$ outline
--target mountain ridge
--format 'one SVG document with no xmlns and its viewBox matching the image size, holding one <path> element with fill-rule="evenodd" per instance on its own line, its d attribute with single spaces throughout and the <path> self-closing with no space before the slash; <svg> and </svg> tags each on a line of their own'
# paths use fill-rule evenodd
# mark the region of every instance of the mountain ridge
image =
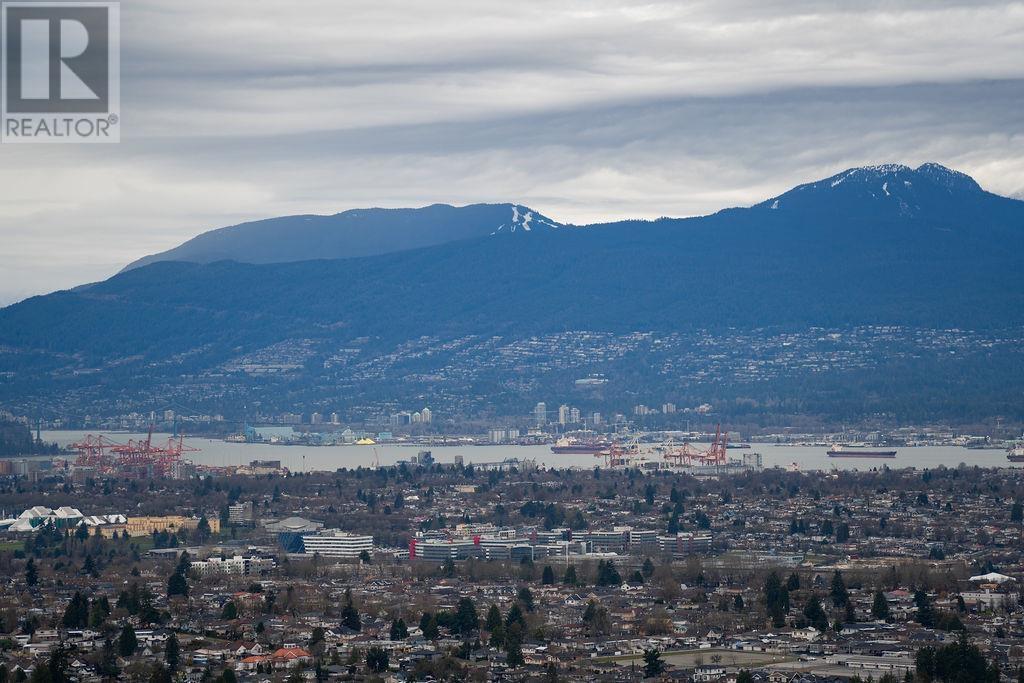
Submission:
<svg viewBox="0 0 1024 683">
<path fill-rule="evenodd" d="M 458 347 L 500 338 L 513 346 L 568 333 L 627 340 L 653 333 L 660 338 L 691 337 L 706 329 L 710 335 L 775 335 L 779 329 L 813 337 L 864 328 L 991 331 L 988 337 L 1016 339 L 1024 323 L 1024 282 L 1013 276 L 1024 241 L 1024 203 L 974 189 L 968 182 L 936 169 L 885 168 L 806 184 L 748 208 L 731 208 L 703 217 L 594 224 L 582 229 L 537 229 L 513 248 L 489 231 L 471 238 L 363 257 L 251 264 L 225 260 L 205 264 L 166 260 L 123 272 L 101 283 L 35 298 L 0 310 L 0 405 L 89 395 L 101 408 L 119 396 L 150 405 L 172 390 L 186 392 L 179 402 L 220 401 L 307 402 L 317 397 L 340 404 L 406 396 L 481 396 L 521 408 L 572 380 L 549 369 L 563 363 L 557 351 L 460 385 Z M 988 342 L 940 357 L 923 348 L 887 360 L 867 346 L 862 370 L 794 369 L 796 375 L 734 390 L 770 396 L 792 392 L 808 412 L 834 405 L 846 386 L 876 386 L 841 403 L 879 411 L 925 387 L 983 407 L 998 399 L 1000 414 L 1024 414 L 1024 363 L 1009 351 L 991 357 Z M 621 392 L 649 391 L 668 398 L 672 391 L 708 392 L 704 369 L 677 376 L 672 368 L 689 367 L 703 356 L 680 346 L 681 357 L 643 363 L 612 352 L 608 342 L 573 360 L 580 372 L 619 372 Z M 282 376 L 250 376 L 239 368 L 281 357 Z M 392 375 L 378 375 L 427 338 L 438 348 L 416 353 Z M 368 365 L 349 371 L 338 356 L 363 358 Z M 998 393 L 984 392 L 979 376 L 991 376 Z M 870 368 L 888 362 L 885 376 Z"/>
<path fill-rule="evenodd" d="M 381 208 L 351 209 L 330 215 L 302 214 L 256 220 L 206 231 L 168 250 L 140 258 L 127 265 L 123 270 L 129 270 L 160 261 L 180 260 L 203 263 L 226 260 L 255 263 L 267 263 L 334 258 L 354 258 L 423 247 L 498 233 L 528 232 L 562 227 L 562 225 L 523 205 L 509 203 L 493 204 L 473 204 L 460 207 L 437 203 L 418 208 Z"/>
</svg>

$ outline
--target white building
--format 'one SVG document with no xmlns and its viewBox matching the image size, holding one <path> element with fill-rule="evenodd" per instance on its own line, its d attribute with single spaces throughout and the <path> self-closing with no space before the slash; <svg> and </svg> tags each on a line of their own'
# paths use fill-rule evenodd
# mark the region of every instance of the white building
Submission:
<svg viewBox="0 0 1024 683">
<path fill-rule="evenodd" d="M 364 551 L 371 553 L 373 549 L 373 536 L 359 535 L 335 529 L 327 529 L 315 534 L 303 535 L 303 543 L 306 554 L 317 554 L 327 557 L 356 558 Z"/>
<path fill-rule="evenodd" d="M 195 561 L 190 564 L 190 569 L 199 576 L 218 575 L 222 574 L 246 576 L 253 575 L 272 570 L 274 566 L 274 560 L 270 558 L 254 557 L 246 557 L 237 555 L 231 558 L 210 558 L 204 561 Z"/>
</svg>

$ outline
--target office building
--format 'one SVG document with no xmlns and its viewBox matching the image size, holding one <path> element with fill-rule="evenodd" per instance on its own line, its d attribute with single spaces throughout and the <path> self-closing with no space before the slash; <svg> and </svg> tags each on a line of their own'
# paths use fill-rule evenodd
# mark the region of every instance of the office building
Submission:
<svg viewBox="0 0 1024 683">
<path fill-rule="evenodd" d="M 371 553 L 373 549 L 373 536 L 354 534 L 336 529 L 330 529 L 302 536 L 305 554 L 316 554 L 327 557 L 348 558 L 357 558 L 363 552 Z"/>
</svg>

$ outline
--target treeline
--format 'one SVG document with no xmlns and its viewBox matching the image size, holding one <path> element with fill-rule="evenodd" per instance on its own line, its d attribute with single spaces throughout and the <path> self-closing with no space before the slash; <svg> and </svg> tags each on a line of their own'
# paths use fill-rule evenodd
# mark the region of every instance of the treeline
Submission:
<svg viewBox="0 0 1024 683">
<path fill-rule="evenodd" d="M 7 457 L 11 456 L 56 454 L 60 451 L 56 443 L 47 443 L 35 440 L 27 426 L 19 422 L 4 420 L 0 420 L 0 456 Z"/>
</svg>

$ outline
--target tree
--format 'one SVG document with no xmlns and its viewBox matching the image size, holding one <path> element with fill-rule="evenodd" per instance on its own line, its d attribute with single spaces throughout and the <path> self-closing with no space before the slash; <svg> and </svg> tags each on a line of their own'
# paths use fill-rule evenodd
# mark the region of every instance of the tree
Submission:
<svg viewBox="0 0 1024 683">
<path fill-rule="evenodd" d="M 622 579 L 612 560 L 599 560 L 598 564 L 597 583 L 598 586 L 614 586 L 622 584 Z"/>
<path fill-rule="evenodd" d="M 172 631 L 165 644 L 165 661 L 170 672 L 177 672 L 180 661 L 180 648 L 176 633 Z"/>
<path fill-rule="evenodd" d="M 880 589 L 875 593 L 871 610 L 872 617 L 878 620 L 888 620 L 890 616 L 890 612 L 888 602 L 884 594 Z"/>
<path fill-rule="evenodd" d="M 30 557 L 26 565 L 25 574 L 26 584 L 30 587 L 35 587 L 38 583 L 38 572 L 33 558 Z"/>
<path fill-rule="evenodd" d="M 404 640 L 408 637 L 408 629 L 403 619 L 400 617 L 392 623 L 389 634 L 389 638 L 393 641 Z"/>
<path fill-rule="evenodd" d="M 522 625 L 517 622 L 511 624 L 507 629 L 505 640 L 506 663 L 512 668 L 523 665 L 525 661 L 521 650 L 522 638 Z"/>
<path fill-rule="evenodd" d="M 419 624 L 423 637 L 428 640 L 436 640 L 439 635 L 439 629 L 437 620 L 435 615 L 429 612 L 424 612 L 420 620 Z"/>
<path fill-rule="evenodd" d="M 527 612 L 533 612 L 535 607 L 532 592 L 525 586 L 520 588 L 517 594 L 517 599 L 525 608 Z"/>
<path fill-rule="evenodd" d="M 1019 502 L 1015 501 L 1012 506 L 1010 520 L 1016 523 L 1020 523 L 1024 522 L 1024 506 Z"/>
<path fill-rule="evenodd" d="M 111 610 L 108 598 L 104 595 L 91 601 L 88 624 L 91 628 L 101 628 L 109 615 Z"/>
<path fill-rule="evenodd" d="M 490 635 L 490 645 L 494 647 L 502 647 L 504 639 L 504 626 L 500 610 L 497 604 L 492 603 L 488 610 L 485 620 L 485 629 Z"/>
<path fill-rule="evenodd" d="M 360 564 L 368 564 L 366 565 L 372 564 L 372 558 L 369 552 L 365 549 L 360 552 L 359 557 Z"/>
<path fill-rule="evenodd" d="M 588 604 L 584 612 L 582 619 L 590 635 L 595 636 L 605 635 L 611 631 L 611 622 L 606 608 L 592 599 Z"/>
<path fill-rule="evenodd" d="M 926 681 L 937 680 L 949 683 L 997 683 L 1000 679 L 998 667 L 988 664 L 979 648 L 968 641 L 965 633 L 961 632 L 956 642 L 938 648 L 930 647 L 921 648 L 916 655 L 916 669 L 919 677 Z"/>
<path fill-rule="evenodd" d="M 341 612 L 341 626 L 353 631 L 361 631 L 361 622 L 359 613 L 354 604 L 352 593 L 350 588 L 346 588 L 343 605 Z"/>
<path fill-rule="evenodd" d="M 782 628 L 785 624 L 785 618 L 789 608 L 789 600 L 788 591 L 782 586 L 781 581 L 777 573 L 773 571 L 766 580 L 764 591 L 764 599 L 767 612 L 774 628 Z"/>
<path fill-rule="evenodd" d="M 754 683 L 753 675 L 748 670 L 744 669 L 737 674 L 736 683 Z"/>
<path fill-rule="evenodd" d="M 366 660 L 367 669 L 375 673 L 380 673 L 386 671 L 389 665 L 389 657 L 387 652 L 384 648 L 377 646 L 373 646 L 367 649 Z"/>
<path fill-rule="evenodd" d="M 212 531 L 208 520 L 205 515 L 200 517 L 198 522 L 196 531 L 198 540 L 202 543 L 204 543 L 209 539 L 212 534 Z"/>
<path fill-rule="evenodd" d="M 645 678 L 655 677 L 661 675 L 665 669 L 665 664 L 661 657 L 660 651 L 655 648 L 644 650 L 643 658 L 644 664 L 643 672 Z"/>
<path fill-rule="evenodd" d="M 466 636 L 470 635 L 479 628 L 479 617 L 475 605 L 471 599 L 467 597 L 463 597 L 458 601 L 454 622 L 455 630 L 461 635 Z"/>
<path fill-rule="evenodd" d="M 655 566 L 651 559 L 648 556 L 645 560 L 641 568 L 641 571 L 644 577 L 649 579 L 653 575 L 655 570 Z"/>
<path fill-rule="evenodd" d="M 110 678 L 117 676 L 118 670 L 114 646 L 110 639 L 106 638 L 102 647 L 100 660 L 96 671 L 102 676 Z"/>
<path fill-rule="evenodd" d="M 169 577 L 168 582 L 167 594 L 169 598 L 175 596 L 187 597 L 188 593 L 188 585 L 184 575 L 180 573 L 176 572 Z"/>
<path fill-rule="evenodd" d="M 799 576 L 796 572 L 792 572 L 787 579 L 786 584 L 786 590 L 790 592 L 796 591 L 800 589 L 800 580 Z"/>
<path fill-rule="evenodd" d="M 123 628 L 117 640 L 118 652 L 122 657 L 127 658 L 132 656 L 136 650 L 138 645 L 136 635 L 131 625 L 126 623 Z"/>
<path fill-rule="evenodd" d="M 847 588 L 840 571 L 836 570 L 833 576 L 831 586 L 830 596 L 833 602 L 836 607 L 842 607 L 846 605 L 849 598 Z"/>
<path fill-rule="evenodd" d="M 847 523 L 844 522 L 837 525 L 836 530 L 835 539 L 836 537 L 836 543 L 846 543 L 849 539 L 850 534 L 849 527 Z"/>
<path fill-rule="evenodd" d="M 63 625 L 67 628 L 81 628 L 88 625 L 89 617 L 89 600 L 76 591 L 66 608 L 62 618 Z"/>
<path fill-rule="evenodd" d="M 566 568 L 563 579 L 563 584 L 568 585 L 575 585 L 579 584 L 577 572 L 575 565 L 570 565 Z"/>
<path fill-rule="evenodd" d="M 510 608 L 505 620 L 506 633 L 508 632 L 513 624 L 518 624 L 520 627 L 525 628 L 526 622 L 521 608 L 518 602 L 514 602 Z"/>
<path fill-rule="evenodd" d="M 223 606 L 221 617 L 222 620 L 234 620 L 238 618 L 237 607 L 233 601 L 229 601 Z"/>
<path fill-rule="evenodd" d="M 828 618 L 822 607 L 820 600 L 816 595 L 812 595 L 805 606 L 803 613 L 808 622 L 818 630 L 824 632 L 829 628 Z"/>
<path fill-rule="evenodd" d="M 935 613 L 928 595 L 924 590 L 919 589 L 915 591 L 914 600 L 917 610 L 915 616 L 916 621 L 926 628 L 931 628 L 935 623 Z"/>
<path fill-rule="evenodd" d="M 542 585 L 554 585 L 554 573 L 552 567 L 549 565 L 545 565 L 542 574 Z"/>
<path fill-rule="evenodd" d="M 236 683 L 237 679 L 235 673 L 230 667 L 225 669 L 222 673 L 220 678 L 222 683 Z"/>
</svg>

